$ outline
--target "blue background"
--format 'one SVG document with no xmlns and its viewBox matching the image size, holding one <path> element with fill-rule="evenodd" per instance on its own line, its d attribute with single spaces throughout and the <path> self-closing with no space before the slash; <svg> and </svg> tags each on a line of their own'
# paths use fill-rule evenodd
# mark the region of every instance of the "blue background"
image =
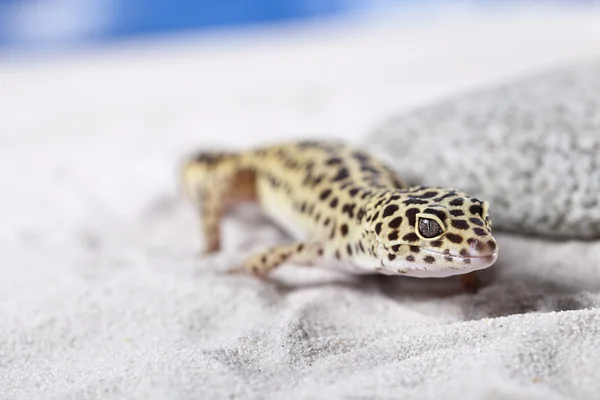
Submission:
<svg viewBox="0 0 600 400">
<path fill-rule="evenodd" d="M 127 38 L 193 30 L 197 31 L 240 26 L 258 25 L 279 22 L 338 16 L 351 12 L 357 13 L 377 7 L 407 7 L 411 5 L 452 4 L 451 0 L 309 0 L 0 0 L 0 52 L 8 48 L 26 51 L 111 42 Z M 473 0 L 469 3 L 491 7 L 505 7 L 507 2 L 515 5 L 549 3 L 570 6 L 591 2 L 590 0 L 534 1 Z M 64 30 L 72 23 L 76 28 Z"/>
</svg>

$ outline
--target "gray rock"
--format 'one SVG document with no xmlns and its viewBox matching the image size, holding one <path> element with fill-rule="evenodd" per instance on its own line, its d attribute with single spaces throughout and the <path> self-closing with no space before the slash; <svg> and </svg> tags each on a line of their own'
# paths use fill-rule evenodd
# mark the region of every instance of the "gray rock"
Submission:
<svg viewBox="0 0 600 400">
<path fill-rule="evenodd" d="M 495 229 L 560 238 L 600 238 L 600 61 L 561 69 L 523 78 L 503 85 L 466 94 L 395 117 L 385 123 L 370 136 L 367 141 L 372 150 L 381 153 L 408 182 L 455 188 L 489 201 Z"/>
</svg>

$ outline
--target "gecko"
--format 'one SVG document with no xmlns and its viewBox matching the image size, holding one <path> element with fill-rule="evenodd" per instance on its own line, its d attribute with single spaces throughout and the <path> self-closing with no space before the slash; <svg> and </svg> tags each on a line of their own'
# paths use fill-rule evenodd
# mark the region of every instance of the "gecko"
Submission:
<svg viewBox="0 0 600 400">
<path fill-rule="evenodd" d="M 489 203 L 470 196 L 458 190 L 425 186 L 408 186 L 390 166 L 366 151 L 343 141 L 329 140 L 298 140 L 258 147 L 245 151 L 198 151 L 185 159 L 180 169 L 180 177 L 186 198 L 198 209 L 204 245 L 203 254 L 218 252 L 221 247 L 221 221 L 228 209 L 241 202 L 256 202 L 267 217 L 295 239 L 292 243 L 274 246 L 249 255 L 237 266 L 231 269 L 263 277 L 284 263 L 331 268 L 359 274 L 376 274 L 439 278 L 460 275 L 463 287 L 476 292 L 479 284 L 474 271 L 489 267 L 497 261 L 498 245 L 492 234 L 492 223 L 489 213 Z"/>
</svg>

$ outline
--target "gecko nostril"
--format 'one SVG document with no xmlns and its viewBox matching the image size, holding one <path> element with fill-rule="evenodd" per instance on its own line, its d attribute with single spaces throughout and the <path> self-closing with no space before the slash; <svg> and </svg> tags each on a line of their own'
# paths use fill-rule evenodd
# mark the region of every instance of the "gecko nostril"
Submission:
<svg viewBox="0 0 600 400">
<path fill-rule="evenodd" d="M 478 240 L 474 238 L 469 238 L 467 241 L 467 243 L 471 249 L 477 251 L 481 250 L 482 246 L 482 243 Z"/>
</svg>

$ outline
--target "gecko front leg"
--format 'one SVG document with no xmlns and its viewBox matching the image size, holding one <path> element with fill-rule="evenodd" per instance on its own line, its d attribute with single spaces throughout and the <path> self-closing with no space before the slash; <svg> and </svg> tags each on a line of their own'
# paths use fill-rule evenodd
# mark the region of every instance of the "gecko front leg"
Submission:
<svg viewBox="0 0 600 400">
<path fill-rule="evenodd" d="M 312 243 L 300 242 L 291 244 L 272 247 L 266 250 L 251 255 L 243 261 L 240 265 L 230 269 L 230 272 L 242 272 L 251 273 L 257 276 L 265 276 L 274 269 L 287 262 L 300 265 L 311 266 L 322 259 L 324 251 L 322 245 L 318 243 Z"/>
<path fill-rule="evenodd" d="M 476 293 L 479 289 L 480 285 L 480 281 L 478 277 L 475 272 L 471 272 L 466 274 L 460 275 L 460 279 L 461 285 L 464 289 L 469 291 L 472 293 Z"/>
<path fill-rule="evenodd" d="M 204 200 L 201 205 L 201 227 L 205 242 L 204 247 L 201 252 L 202 255 L 213 253 L 220 250 L 221 244 L 220 242 L 221 236 L 220 222 L 224 211 L 223 202 L 223 194 L 224 190 L 219 190 L 214 186 L 210 189 L 204 187 Z"/>
<path fill-rule="evenodd" d="M 241 161 L 243 155 L 234 153 L 202 152 L 189 160 L 183 165 L 181 173 L 184 188 L 187 196 L 196 207 L 201 217 L 201 230 L 205 242 L 200 254 L 205 255 L 217 252 L 221 249 L 221 224 L 223 216 L 230 207 L 243 202 L 253 202 L 257 201 L 256 178 L 254 171 L 246 169 Z"/>
</svg>

